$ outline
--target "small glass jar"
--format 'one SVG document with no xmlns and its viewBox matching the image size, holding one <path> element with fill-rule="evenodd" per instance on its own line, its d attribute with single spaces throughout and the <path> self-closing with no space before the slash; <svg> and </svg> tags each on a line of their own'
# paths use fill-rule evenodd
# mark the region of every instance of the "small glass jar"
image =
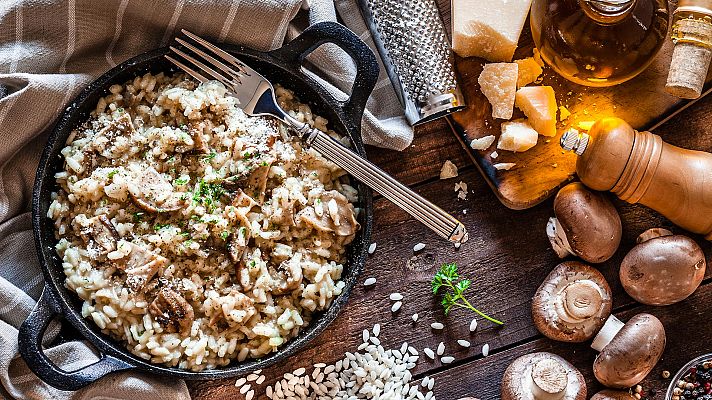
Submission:
<svg viewBox="0 0 712 400">
<path fill-rule="evenodd" d="M 601 87 L 619 84 L 633 78 L 647 68 L 664 43 L 669 23 L 668 0 L 533 0 L 530 21 L 534 41 L 541 54 L 544 61 L 563 77 L 581 85 Z"/>
<path fill-rule="evenodd" d="M 712 361 L 712 353 L 708 353 L 695 358 L 690 361 L 681 368 L 675 375 L 671 377 L 671 381 L 668 387 L 667 392 L 665 396 L 665 400 L 672 400 L 674 395 L 674 391 L 677 386 L 678 382 L 688 373 L 691 368 L 698 364 Z"/>
</svg>

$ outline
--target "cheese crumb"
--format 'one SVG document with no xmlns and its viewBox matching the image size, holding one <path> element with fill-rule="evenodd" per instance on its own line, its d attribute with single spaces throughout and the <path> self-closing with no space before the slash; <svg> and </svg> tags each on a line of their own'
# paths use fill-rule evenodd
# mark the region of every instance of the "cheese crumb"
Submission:
<svg viewBox="0 0 712 400">
<path fill-rule="evenodd" d="M 493 151 L 490 155 L 490 156 L 492 159 L 496 159 L 498 156 L 499 155 L 497 151 Z"/>
<path fill-rule="evenodd" d="M 490 147 L 495 140 L 495 136 L 493 135 L 489 135 L 482 137 L 473 139 L 470 144 L 470 147 L 475 150 L 485 150 Z"/>
<path fill-rule="evenodd" d="M 496 163 L 498 164 L 494 164 L 493 167 L 498 170 L 509 170 L 515 166 L 517 164 L 515 163 Z"/>
<path fill-rule="evenodd" d="M 564 121 L 568 119 L 571 114 L 571 112 L 563 105 L 559 107 L 559 120 L 563 122 Z"/>
<path fill-rule="evenodd" d="M 519 89 L 516 93 L 516 105 L 527 116 L 532 127 L 543 136 L 556 136 L 556 113 L 558 109 L 555 96 L 555 92 L 551 86 L 536 86 L 534 87 L 524 87 Z"/>
<path fill-rule="evenodd" d="M 467 194 L 467 184 L 462 181 L 461 181 L 455 184 L 455 192 L 457 192 L 457 198 L 460 200 L 466 200 Z"/>
<path fill-rule="evenodd" d="M 518 64 L 518 77 L 517 86 L 521 88 L 531 83 L 537 82 L 543 72 L 542 68 L 539 64 L 533 57 L 517 60 L 514 62 Z"/>
<path fill-rule="evenodd" d="M 507 120 L 512 119 L 515 97 L 517 91 L 518 67 L 517 63 L 493 63 L 485 65 L 483 70 L 478 79 L 481 90 L 492 106 L 492 117 Z"/>
<path fill-rule="evenodd" d="M 458 167 L 453 163 L 449 160 L 446 160 L 443 165 L 440 172 L 440 179 L 447 179 L 451 178 L 459 176 L 458 175 Z"/>
</svg>

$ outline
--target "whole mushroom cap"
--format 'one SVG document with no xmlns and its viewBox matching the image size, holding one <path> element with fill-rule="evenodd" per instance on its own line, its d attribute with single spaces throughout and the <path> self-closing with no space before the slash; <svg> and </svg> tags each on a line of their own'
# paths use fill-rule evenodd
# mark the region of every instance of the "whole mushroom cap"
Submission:
<svg viewBox="0 0 712 400">
<path fill-rule="evenodd" d="M 624 391 L 607 390 L 603 390 L 593 395 L 590 400 L 637 400 L 634 396 L 628 392 Z"/>
<path fill-rule="evenodd" d="M 597 270 L 583 263 L 575 261 L 568 261 L 560 264 L 550 272 L 536 292 L 532 302 L 532 318 L 537 329 L 548 338 L 559 341 L 570 342 L 583 342 L 594 336 L 603 325 L 611 312 L 612 305 L 611 290 L 603 275 Z"/>
<path fill-rule="evenodd" d="M 666 342 L 665 330 L 661 322 L 653 315 L 643 313 L 633 316 L 600 352 L 594 362 L 593 369 L 595 377 L 599 382 L 607 387 L 621 389 L 628 388 L 637 384 L 647 376 L 659 360 L 664 350 Z"/>
<path fill-rule="evenodd" d="M 645 231 L 639 238 L 639 244 L 632 249 L 625 257 L 622 262 L 619 273 L 622 285 L 627 293 L 634 299 L 640 303 L 659 306 L 672 304 L 683 300 L 692 294 L 699 286 L 704 278 L 706 266 L 705 254 L 695 241 L 683 235 L 673 235 L 669 231 L 657 229 Z"/>
<path fill-rule="evenodd" d="M 554 201 L 554 207 L 555 219 L 550 220 L 549 233 L 552 244 L 561 258 L 567 254 L 556 248 L 561 246 L 567 251 L 579 257 L 585 261 L 593 263 L 600 263 L 609 259 L 616 251 L 620 243 L 622 235 L 622 224 L 617 210 L 603 193 L 591 191 L 578 181 L 561 188 Z M 564 232 L 556 232 L 560 229 Z"/>
<path fill-rule="evenodd" d="M 501 385 L 501 400 L 540 400 L 546 398 L 554 398 L 562 400 L 585 400 L 587 392 L 584 377 L 574 366 L 560 356 L 546 352 L 538 352 L 521 356 L 513 361 L 505 370 Z"/>
</svg>

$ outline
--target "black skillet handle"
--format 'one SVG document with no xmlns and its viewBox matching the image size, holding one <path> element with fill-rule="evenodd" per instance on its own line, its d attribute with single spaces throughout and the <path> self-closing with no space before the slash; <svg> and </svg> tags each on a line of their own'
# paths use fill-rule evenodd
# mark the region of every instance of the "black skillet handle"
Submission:
<svg viewBox="0 0 712 400">
<path fill-rule="evenodd" d="M 77 390 L 112 372 L 135 368 L 134 366 L 109 355 L 101 354 L 99 360 L 78 370 L 69 372 L 62 369 L 52 362 L 45 354 L 41 344 L 43 336 L 49 324 L 54 317 L 61 314 L 61 308 L 49 290 L 45 288 L 36 306 L 21 326 L 19 332 L 19 351 L 29 368 L 43 381 L 58 389 L 65 390 Z"/>
<path fill-rule="evenodd" d="M 282 47 L 269 53 L 274 57 L 289 63 L 296 62 L 301 65 L 310 53 L 324 43 L 333 43 L 346 52 L 355 61 L 357 72 L 349 99 L 344 102 L 340 102 L 342 110 L 351 120 L 356 128 L 360 128 L 362 116 L 368 99 L 378 79 L 379 69 L 376 57 L 369 47 L 354 33 L 343 25 L 333 22 L 321 22 L 310 26 L 297 37 Z"/>
</svg>

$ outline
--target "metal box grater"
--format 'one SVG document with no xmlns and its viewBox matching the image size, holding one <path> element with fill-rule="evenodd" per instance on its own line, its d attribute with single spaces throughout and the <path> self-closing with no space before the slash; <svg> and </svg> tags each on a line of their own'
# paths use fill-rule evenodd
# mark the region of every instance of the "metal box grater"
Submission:
<svg viewBox="0 0 712 400">
<path fill-rule="evenodd" d="M 439 118 L 464 107 L 464 101 L 456 80 L 450 47 L 435 0 L 358 0 L 359 6 L 383 61 L 386 71 L 396 90 L 408 121 L 413 125 Z"/>
</svg>

